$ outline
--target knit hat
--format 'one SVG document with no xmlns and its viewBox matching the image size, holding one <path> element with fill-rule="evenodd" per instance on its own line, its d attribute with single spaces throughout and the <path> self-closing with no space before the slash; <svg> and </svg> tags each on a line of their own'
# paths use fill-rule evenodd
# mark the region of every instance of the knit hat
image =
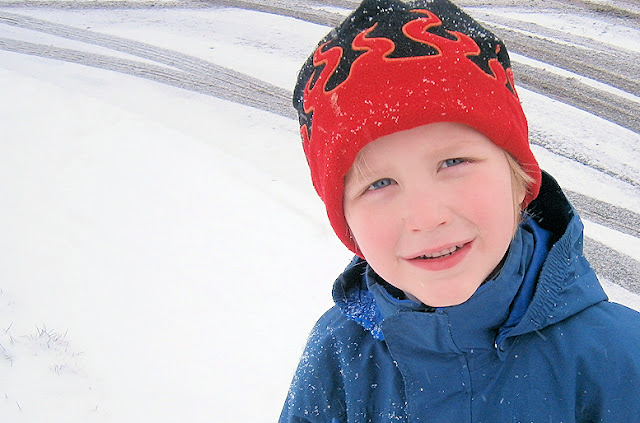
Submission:
<svg viewBox="0 0 640 423">
<path fill-rule="evenodd" d="M 527 122 L 515 89 L 508 53 L 502 41 L 447 0 L 424 0 L 407 3 L 396 0 L 365 0 L 348 18 L 325 37 L 300 71 L 292 102 L 298 112 L 304 151 L 308 162 L 314 187 L 324 203 L 331 225 L 342 242 L 356 254 L 361 254 L 350 235 L 343 211 L 344 178 L 360 150 L 368 143 L 386 135 L 435 122 L 455 122 L 465 124 L 484 134 L 498 146 L 510 153 L 534 180 L 525 199 L 525 206 L 538 195 L 541 179 L 540 169 L 529 147 Z"/>
</svg>

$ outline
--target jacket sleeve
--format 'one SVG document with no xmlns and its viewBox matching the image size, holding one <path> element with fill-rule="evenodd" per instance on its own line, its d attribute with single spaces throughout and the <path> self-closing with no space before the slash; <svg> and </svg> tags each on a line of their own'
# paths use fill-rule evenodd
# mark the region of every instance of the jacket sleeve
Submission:
<svg viewBox="0 0 640 423">
<path fill-rule="evenodd" d="M 339 359 L 335 348 L 336 344 L 332 334 L 332 323 L 336 317 L 337 309 L 331 309 L 320 319 L 310 334 L 303 354 L 289 390 L 280 418 L 278 423 L 343 423 L 345 408 L 343 380 L 341 376 Z"/>
</svg>

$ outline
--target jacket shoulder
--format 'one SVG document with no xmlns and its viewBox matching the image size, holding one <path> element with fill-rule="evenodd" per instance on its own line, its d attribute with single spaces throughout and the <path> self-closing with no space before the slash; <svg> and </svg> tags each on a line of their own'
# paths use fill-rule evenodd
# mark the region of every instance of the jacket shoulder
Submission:
<svg viewBox="0 0 640 423">
<path fill-rule="evenodd" d="M 578 335 L 574 345 L 577 355 L 575 372 L 577 376 L 576 392 L 579 406 L 577 410 L 582 416 L 583 421 L 626 422 L 629 415 L 640 414 L 640 313 L 617 303 L 603 301 L 586 309 L 574 318 L 568 320 L 565 328 Z"/>
<path fill-rule="evenodd" d="M 619 366 L 621 360 L 629 359 L 634 362 L 634 366 L 640 378 L 640 314 L 636 311 L 619 304 L 607 301 L 601 301 L 564 320 L 549 326 L 537 332 L 544 345 L 550 346 L 548 341 L 553 340 L 552 344 L 558 345 L 558 354 L 578 357 L 586 374 L 597 374 L 603 371 L 602 376 L 606 378 L 605 368 Z M 638 387 L 640 390 L 640 379 L 638 379 Z M 532 339 L 537 338 L 531 333 Z"/>
<path fill-rule="evenodd" d="M 320 422 L 362 421 L 375 422 L 389 421 L 389 416 L 395 416 L 393 421 L 406 421 L 402 378 L 388 350 L 385 342 L 374 338 L 371 332 L 343 314 L 339 307 L 335 306 L 324 314 L 318 321 L 312 330 L 292 384 L 281 418 L 280 423 L 305 422 L 311 423 Z"/>
<path fill-rule="evenodd" d="M 637 311 L 620 304 L 608 301 L 602 301 L 582 311 L 577 317 L 576 323 L 581 323 L 586 327 L 585 331 L 592 333 L 594 337 L 599 336 L 593 341 L 600 343 L 607 341 L 623 346 L 630 343 L 636 348 L 640 346 L 636 343 L 640 341 L 640 313 Z M 640 354 L 636 354 L 639 360 Z"/>
<path fill-rule="evenodd" d="M 334 306 L 323 314 L 314 326 L 308 338 L 302 360 L 314 365 L 305 367 L 303 371 L 329 374 L 334 368 L 344 373 L 343 369 L 351 360 L 353 354 L 364 349 L 369 345 L 377 342 L 371 335 L 371 333 L 356 322 L 344 315 L 338 306 Z"/>
<path fill-rule="evenodd" d="M 279 422 L 324 422 L 339 421 L 346 411 L 345 396 L 345 370 L 346 352 L 350 349 L 349 345 L 352 341 L 359 345 L 362 339 L 368 335 L 363 328 L 343 315 L 336 305 L 322 315 L 313 328 L 309 336 L 289 391 Z"/>
</svg>

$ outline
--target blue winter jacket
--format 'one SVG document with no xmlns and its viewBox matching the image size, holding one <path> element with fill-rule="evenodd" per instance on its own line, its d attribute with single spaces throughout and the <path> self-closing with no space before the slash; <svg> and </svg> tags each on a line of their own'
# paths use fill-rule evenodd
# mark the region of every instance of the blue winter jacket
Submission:
<svg viewBox="0 0 640 423">
<path fill-rule="evenodd" d="M 582 223 L 553 179 L 545 173 L 540 196 L 527 209 L 534 218 L 520 227 L 498 275 L 485 283 L 463 304 L 435 309 L 413 302 L 378 277 L 362 259 L 355 259 L 334 284 L 335 306 L 321 318 L 311 333 L 280 418 L 280 423 L 476 422 L 495 423 L 511 422 L 560 423 L 612 422 L 623 423 L 640 422 L 640 314 L 623 306 L 609 302 L 596 277 L 582 253 Z"/>
</svg>

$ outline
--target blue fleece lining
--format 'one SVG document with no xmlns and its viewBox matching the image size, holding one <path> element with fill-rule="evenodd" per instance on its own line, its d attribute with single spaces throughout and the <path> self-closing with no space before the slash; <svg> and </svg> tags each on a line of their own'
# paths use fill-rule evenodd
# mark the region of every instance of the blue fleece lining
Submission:
<svg viewBox="0 0 640 423">
<path fill-rule="evenodd" d="M 343 274 L 336 282 L 333 289 L 333 296 L 334 300 L 344 315 L 357 323 L 372 334 L 375 339 L 384 340 L 381 328 L 381 324 L 383 317 L 378 306 L 373 292 L 367 286 L 367 276 L 369 265 L 362 259 L 355 256 Z M 340 282 L 345 274 L 357 267 L 361 267 L 358 277 L 358 288 L 349 293 L 345 292 L 345 285 Z"/>
<path fill-rule="evenodd" d="M 529 306 L 533 297 L 539 273 L 551 247 L 551 232 L 542 228 L 533 219 L 529 219 L 521 224 L 523 228 L 528 230 L 534 235 L 534 249 L 533 254 L 522 284 L 512 303 L 509 317 L 499 329 L 496 339 L 496 344 L 500 345 L 506 338 L 509 332 L 521 321 Z"/>
</svg>

